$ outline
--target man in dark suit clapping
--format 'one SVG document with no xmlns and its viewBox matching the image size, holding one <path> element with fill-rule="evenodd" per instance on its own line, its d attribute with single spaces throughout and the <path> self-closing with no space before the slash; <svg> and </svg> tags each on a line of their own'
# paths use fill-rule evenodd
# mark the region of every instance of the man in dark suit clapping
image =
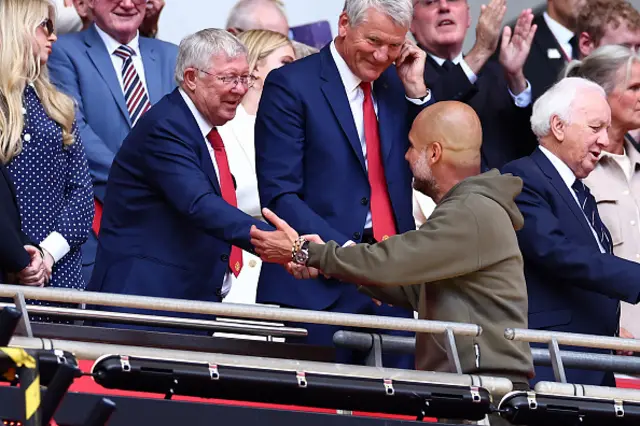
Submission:
<svg viewBox="0 0 640 426">
<path fill-rule="evenodd" d="M 531 86 L 526 79 L 523 69 L 536 29 L 531 23 L 533 16 L 529 9 L 522 12 L 513 30 L 505 28 L 498 58 L 491 58 L 497 48 L 502 20 L 506 9 L 505 0 L 493 0 L 482 9 L 476 30 L 476 43 L 467 55 L 463 56 L 462 48 L 471 20 L 467 0 L 445 1 L 421 0 L 416 2 L 411 30 L 419 44 L 428 54 L 424 77 L 427 85 L 432 89 L 434 97 L 437 101 L 454 100 L 466 103 L 472 107 L 480 118 L 483 130 L 482 163 L 483 169 L 498 168 L 510 161 L 530 154 L 535 147 L 535 138 L 527 131 L 531 108 Z"/>
<path fill-rule="evenodd" d="M 594 169 L 601 151 L 609 145 L 607 130 L 611 122 L 611 112 L 603 89 L 594 83 L 580 78 L 565 78 L 558 83 L 534 103 L 531 123 L 540 145 L 531 155 L 508 164 L 503 168 L 503 173 L 511 173 L 522 178 L 524 186 L 516 201 L 524 217 L 524 226 L 518 233 L 519 244 L 523 255 L 529 302 L 529 328 L 556 331 L 612 336 L 616 335 L 619 322 L 619 300 L 634 304 L 640 300 L 640 265 L 612 255 L 612 241 L 609 233 L 599 216 L 594 198 L 582 182 Z M 567 369 L 568 383 L 615 386 L 613 374 L 609 372 Z M 535 380 L 554 380 L 551 367 L 537 367 Z M 585 351 L 583 347 L 569 350 Z"/>
</svg>

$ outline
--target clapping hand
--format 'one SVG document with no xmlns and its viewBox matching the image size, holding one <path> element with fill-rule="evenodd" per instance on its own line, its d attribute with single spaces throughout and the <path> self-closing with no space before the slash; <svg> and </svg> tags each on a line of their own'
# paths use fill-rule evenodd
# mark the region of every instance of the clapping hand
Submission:
<svg viewBox="0 0 640 426">
<path fill-rule="evenodd" d="M 506 0 L 491 0 L 488 5 L 482 5 L 480 14 L 476 30 L 476 42 L 475 46 L 481 49 L 489 56 L 495 52 L 499 41 L 500 33 L 500 29 L 506 10 Z"/>
<path fill-rule="evenodd" d="M 526 82 L 523 71 L 524 65 L 528 57 L 537 28 L 537 26 L 532 24 L 534 17 L 531 9 L 526 9 L 519 15 L 512 34 L 511 28 L 507 26 L 503 31 L 499 60 L 508 78 L 511 91 L 516 94 L 521 93 L 526 87 Z"/>
</svg>

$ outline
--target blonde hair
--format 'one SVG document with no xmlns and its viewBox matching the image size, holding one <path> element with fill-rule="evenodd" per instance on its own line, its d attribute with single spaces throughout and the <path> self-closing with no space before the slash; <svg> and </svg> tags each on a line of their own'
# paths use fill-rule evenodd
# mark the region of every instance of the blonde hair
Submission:
<svg viewBox="0 0 640 426">
<path fill-rule="evenodd" d="M 293 45 L 287 37 L 280 33 L 268 30 L 249 30 L 239 34 L 238 39 L 247 47 L 248 53 L 247 58 L 249 65 L 249 70 L 251 74 L 256 68 L 259 62 L 268 56 L 276 50 L 284 46 L 290 46 L 293 50 Z"/>
<path fill-rule="evenodd" d="M 33 46 L 38 26 L 47 18 L 54 19 L 55 13 L 53 5 L 47 0 L 0 0 L 0 163 L 7 164 L 22 151 L 21 136 L 25 122 L 22 110 L 24 89 L 28 83 L 33 85 L 48 116 L 56 122 L 62 129 L 63 145 L 69 145 L 73 143 L 72 125 L 75 117 L 75 109 L 72 99 L 58 91 L 49 80 L 47 66 L 41 66 Z"/>
</svg>

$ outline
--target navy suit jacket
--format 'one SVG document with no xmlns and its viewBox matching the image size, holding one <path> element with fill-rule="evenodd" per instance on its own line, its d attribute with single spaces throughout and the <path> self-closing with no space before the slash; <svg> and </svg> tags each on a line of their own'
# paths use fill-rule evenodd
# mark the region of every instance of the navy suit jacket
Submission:
<svg viewBox="0 0 640 426">
<path fill-rule="evenodd" d="M 35 245 L 29 239 L 21 230 L 21 224 L 20 215 L 15 194 L 15 190 L 9 175 L 5 167 L 0 162 L 0 237 L 0 277 L 0 284 L 5 282 L 5 274 L 19 272 L 30 264 L 30 258 L 23 246 L 28 244 Z"/>
<path fill-rule="evenodd" d="M 357 242 L 361 240 L 367 214 L 371 192 L 362 149 L 344 86 L 328 45 L 321 52 L 271 72 L 267 78 L 258 111 L 255 130 L 256 166 L 261 204 L 271 209 L 301 234 L 318 234 L 326 241 L 333 240 L 342 245 L 350 240 Z M 397 229 L 401 233 L 415 228 L 412 212 L 412 175 L 404 157 L 408 144 L 408 133 L 414 118 L 423 107 L 412 104 L 405 97 L 404 87 L 392 66 L 374 84 L 373 92 L 377 102 L 382 157 Z M 257 292 L 258 301 L 315 310 L 325 309 L 338 299 L 346 285 L 335 280 L 319 279 L 302 283 L 289 276 L 280 265 L 263 264 Z"/>
<path fill-rule="evenodd" d="M 439 101 L 453 100 L 466 103 L 473 108 L 480 118 L 483 132 L 482 152 L 482 165 L 484 170 L 502 167 L 508 162 L 531 154 L 538 144 L 532 132 L 522 130 L 531 128 L 529 122 L 533 105 L 523 108 L 518 107 L 509 93 L 507 83 L 502 68 L 498 62 L 493 59 L 486 63 L 477 76 L 477 81 L 472 84 L 459 64 L 448 71 L 439 65 L 432 57 L 428 56 L 425 72 L 425 82 L 432 92 L 432 96 Z"/>
<path fill-rule="evenodd" d="M 219 301 L 224 276 L 228 269 L 228 259 L 232 244 L 252 252 L 249 233 L 252 224 L 264 230 L 274 230 L 268 225 L 254 219 L 223 200 L 215 170 L 203 136 L 194 117 L 177 89 L 156 104 L 142 117 L 124 142 L 114 161 L 108 181 L 97 258 L 93 276 L 87 290 L 115 293 L 207 301 Z"/>
<path fill-rule="evenodd" d="M 109 53 L 93 24 L 86 31 L 62 35 L 53 46 L 48 65 L 52 82 L 62 91 L 74 98 L 78 104 L 76 117 L 81 137 L 83 141 L 93 182 L 95 198 L 104 203 L 104 194 L 111 165 L 124 139 L 131 130 L 131 124 L 123 92 L 121 88 Z M 139 44 L 150 102 L 154 104 L 176 87 L 174 76 L 178 46 L 158 40 L 140 37 Z M 88 266 L 94 262 L 97 241 L 93 231 L 88 241 L 83 247 L 83 263 Z"/>
<path fill-rule="evenodd" d="M 541 150 L 537 148 L 532 155 L 509 163 L 503 168 L 502 172 L 511 173 L 522 178 L 524 186 L 516 201 L 525 219 L 524 226 L 517 234 L 524 260 L 529 304 L 529 328 L 536 329 L 610 336 L 614 336 L 619 323 L 618 304 L 620 300 L 635 304 L 640 299 L 640 265 L 609 254 L 601 252 L 585 216 L 558 172 Z M 585 371 L 568 369 L 567 374 L 568 383 L 592 384 L 613 383 L 613 375 L 598 371 Z M 545 380 L 554 381 L 551 367 L 536 367 L 536 381 Z M 570 350 L 597 351 L 593 349 L 569 348 Z"/>
<path fill-rule="evenodd" d="M 537 100 L 546 91 L 560 79 L 563 70 L 567 64 L 564 52 L 557 40 L 549 28 L 544 18 L 542 11 L 534 17 L 533 24 L 537 25 L 537 29 L 528 58 L 525 63 L 524 70 L 525 74 L 530 81 L 532 86 L 533 101 Z M 559 57 L 549 57 L 549 49 L 554 49 L 559 53 Z"/>
</svg>

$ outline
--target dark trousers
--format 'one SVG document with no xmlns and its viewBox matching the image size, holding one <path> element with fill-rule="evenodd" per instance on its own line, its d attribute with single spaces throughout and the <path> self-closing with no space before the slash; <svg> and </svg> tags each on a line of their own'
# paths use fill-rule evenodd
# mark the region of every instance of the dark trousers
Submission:
<svg viewBox="0 0 640 426">
<path fill-rule="evenodd" d="M 330 312 L 388 316 L 406 318 L 413 318 L 413 312 L 384 304 L 378 307 L 370 297 L 358 292 L 355 285 L 345 284 L 346 289 L 337 301 L 325 310 Z M 287 342 L 311 344 L 322 346 L 333 346 L 333 334 L 340 330 L 345 330 L 370 333 L 370 332 L 400 336 L 412 337 L 416 334 L 410 332 L 386 330 L 376 330 L 317 324 L 295 323 L 288 323 L 287 326 L 306 328 L 308 332 L 308 336 L 300 338 L 287 338 Z M 414 355 L 383 353 L 383 366 L 390 368 L 415 369 Z M 336 362 L 341 363 L 364 365 L 367 354 L 343 348 L 336 348 Z"/>
</svg>

